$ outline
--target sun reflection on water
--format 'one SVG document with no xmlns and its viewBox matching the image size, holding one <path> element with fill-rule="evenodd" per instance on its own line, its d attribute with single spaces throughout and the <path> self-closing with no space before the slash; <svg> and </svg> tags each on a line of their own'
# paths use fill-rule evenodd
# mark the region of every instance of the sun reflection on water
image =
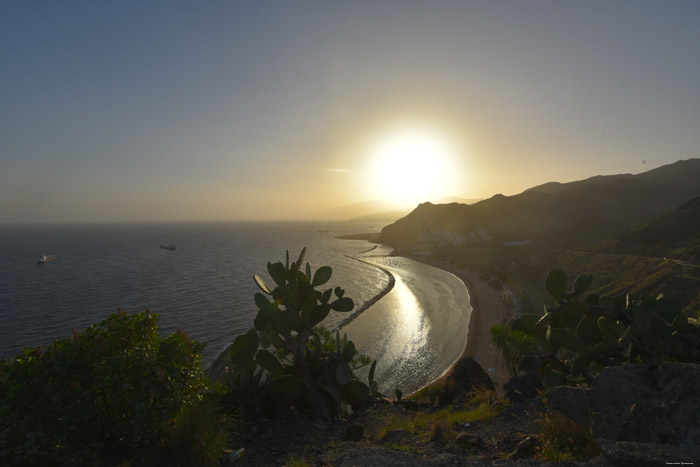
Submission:
<svg viewBox="0 0 700 467">
<path fill-rule="evenodd" d="M 386 378 L 390 375 L 403 375 L 403 378 L 413 379 L 422 377 L 426 366 L 431 361 L 432 346 L 426 345 L 429 339 L 430 323 L 416 296 L 400 277 L 396 277 L 396 281 L 392 292 L 375 305 L 377 309 L 363 315 L 345 328 L 360 350 L 378 360 L 377 379 L 380 384 L 394 378 Z M 392 392 L 394 388 L 383 388 Z"/>
<path fill-rule="evenodd" d="M 403 356 L 403 358 L 409 358 L 417 356 L 425 341 L 429 328 L 429 324 L 425 319 L 424 313 L 414 294 L 401 279 L 397 279 L 394 288 L 395 298 L 399 305 L 392 309 L 392 321 L 394 328 L 387 346 L 387 353 L 391 356 Z"/>
<path fill-rule="evenodd" d="M 377 360 L 375 376 L 381 391 L 387 395 L 392 395 L 396 387 L 401 388 L 405 393 L 415 390 L 439 376 L 458 358 L 464 348 L 470 312 L 468 293 L 464 284 L 449 273 L 401 258 L 391 257 L 371 258 L 394 275 L 395 281 L 393 289 L 369 309 L 347 325 L 343 329 L 354 342 L 359 351 Z M 364 380 L 367 376 L 368 368 L 358 370 L 358 377 Z"/>
</svg>

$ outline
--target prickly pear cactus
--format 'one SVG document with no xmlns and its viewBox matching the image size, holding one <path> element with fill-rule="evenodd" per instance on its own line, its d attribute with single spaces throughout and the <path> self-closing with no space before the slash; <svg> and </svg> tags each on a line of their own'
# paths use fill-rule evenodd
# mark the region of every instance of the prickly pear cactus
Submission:
<svg viewBox="0 0 700 467">
<path fill-rule="evenodd" d="M 304 247 L 297 261 L 290 264 L 288 251 L 285 263 L 268 263 L 267 270 L 274 283 L 272 288 L 258 274 L 253 277 L 262 293 L 256 293 L 254 299 L 258 309 L 253 328 L 246 334 L 236 338 L 230 350 L 231 368 L 229 372 L 229 390 L 245 403 L 259 403 L 264 400 L 272 400 L 277 408 L 284 409 L 293 405 L 315 417 L 329 418 L 338 415 L 341 403 L 350 404 L 354 410 L 365 406 L 371 397 L 377 396 L 377 383 L 373 380 L 375 361 L 370 372 L 369 385 L 357 380 L 353 371 L 369 363 L 369 358 L 358 353 L 353 342 L 336 332 L 334 336 L 319 324 L 333 311 L 344 313 L 353 310 L 354 303 L 340 287 L 323 291 L 315 290 L 329 281 L 332 275 L 332 268 L 323 265 L 314 274 L 308 262 L 301 270 L 306 251 Z"/>
<path fill-rule="evenodd" d="M 562 384 L 589 384 L 604 366 L 618 365 L 624 362 L 655 363 L 663 361 L 700 362 L 700 326 L 698 320 L 682 314 L 678 306 L 661 295 L 655 298 L 645 296 L 634 298 L 628 294 L 612 297 L 591 294 L 585 295 L 592 284 L 592 276 L 588 274 L 579 275 L 574 282 L 573 289 L 569 291 L 566 273 L 560 270 L 551 270 L 546 280 L 546 288 L 558 305 L 553 308 L 545 307 L 543 316 L 526 314 L 506 325 L 492 328 L 492 342 L 502 350 L 504 357 L 511 365 L 511 374 L 518 374 L 517 364 L 528 336 L 537 343 L 539 350 L 527 346 L 528 356 L 539 353 L 541 361 L 540 371 L 546 387 L 550 387 Z"/>
</svg>

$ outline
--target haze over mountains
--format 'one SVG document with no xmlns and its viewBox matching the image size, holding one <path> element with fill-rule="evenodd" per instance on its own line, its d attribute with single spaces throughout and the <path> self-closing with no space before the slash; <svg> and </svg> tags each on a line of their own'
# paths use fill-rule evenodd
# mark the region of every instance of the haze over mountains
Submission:
<svg viewBox="0 0 700 467">
<path fill-rule="evenodd" d="M 534 187 L 514 196 L 497 195 L 472 205 L 455 204 L 439 205 L 428 203 L 421 204 L 407 216 L 384 228 L 379 241 L 391 244 L 400 249 L 408 247 L 418 242 L 428 243 L 432 232 L 451 232 L 453 243 L 490 240 L 497 242 L 524 242 L 561 248 L 570 248 L 593 244 L 621 233 L 700 196 L 700 159 L 683 160 L 642 173 L 601 176 L 568 183 L 553 182 Z"/>
<path fill-rule="evenodd" d="M 313 218 L 346 220 L 389 221 L 394 221 L 407 215 L 410 211 L 401 204 L 385 200 L 371 200 L 362 202 L 355 203 L 312 214 Z M 482 200 L 478 199 L 470 199 L 454 197 L 441 197 L 433 200 L 433 202 L 442 204 L 449 203 L 453 203 L 472 204 Z"/>
</svg>

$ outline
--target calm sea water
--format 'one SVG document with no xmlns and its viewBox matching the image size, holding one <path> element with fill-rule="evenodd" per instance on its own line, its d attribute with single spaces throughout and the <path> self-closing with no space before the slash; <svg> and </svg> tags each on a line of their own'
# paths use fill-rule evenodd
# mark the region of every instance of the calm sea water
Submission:
<svg viewBox="0 0 700 467">
<path fill-rule="evenodd" d="M 182 328 L 193 338 L 205 344 L 204 361 L 207 365 L 238 335 L 250 329 L 255 315 L 254 295 L 258 290 L 252 279 L 254 273 L 267 278 L 266 262 L 284 261 L 286 248 L 290 250 L 290 260 L 295 260 L 302 248 L 307 247 L 307 259 L 314 270 L 323 265 L 334 267 L 330 286 L 340 285 L 359 307 L 388 284 L 387 276 L 377 269 L 344 256 L 355 255 L 372 246 L 364 241 L 334 239 L 336 235 L 379 231 L 383 224 L 359 222 L 223 222 L 218 223 L 126 224 L 18 226 L 0 226 L 0 357 L 8 358 L 19 354 L 24 346 L 46 346 L 55 339 L 69 336 L 72 329 L 81 330 L 121 309 L 130 312 L 150 310 L 159 314 L 161 331 L 166 334 Z M 38 266 L 35 261 L 41 253 L 58 255 L 57 261 Z M 327 321 L 330 326 L 339 322 L 345 315 L 332 312 Z M 175 243 L 177 251 L 159 249 L 160 243 Z"/>
</svg>

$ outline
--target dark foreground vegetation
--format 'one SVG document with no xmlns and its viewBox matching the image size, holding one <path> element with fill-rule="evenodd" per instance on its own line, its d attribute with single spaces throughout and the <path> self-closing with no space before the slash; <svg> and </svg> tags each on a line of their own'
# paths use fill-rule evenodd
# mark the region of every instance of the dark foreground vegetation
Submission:
<svg viewBox="0 0 700 467">
<path fill-rule="evenodd" d="M 75 331 L 70 338 L 57 340 L 43 352 L 38 348 L 26 348 L 23 354 L 11 361 L 0 360 L 0 460 L 3 465 L 75 465 L 105 463 L 131 456 L 162 442 L 177 429 L 177 425 L 192 407 L 202 405 L 208 394 L 209 388 L 201 366 L 201 345 L 180 332 L 164 337 L 158 332 L 156 315 L 147 312 L 131 314 L 120 312 L 102 322 L 91 326 L 81 334 Z"/>
<path fill-rule="evenodd" d="M 121 312 L 67 339 L 57 340 L 44 351 L 28 348 L 13 361 L 0 360 L 0 464 L 7 465 L 212 466 L 229 464 L 236 449 L 247 448 L 235 465 L 340 465 L 493 465 L 548 465 L 554 462 L 588 461 L 590 465 L 656 465 L 663 462 L 698 462 L 700 396 L 695 391 L 700 383 L 700 329 L 697 319 L 662 297 L 604 296 L 588 293 L 593 278 L 581 274 L 571 286 L 564 271 L 550 271 L 545 288 L 556 303 L 540 315 L 527 313 L 492 330 L 493 343 L 500 347 L 514 377 L 502 388 L 496 388 L 486 372 L 471 357 L 459 361 L 450 376 L 405 399 L 397 388 L 393 402 L 377 391 L 372 361 L 368 381 L 358 380 L 354 370 L 371 362 L 346 338 L 318 325 L 331 311 L 348 312 L 355 306 L 341 288 L 317 290 L 331 279 L 332 269 L 324 266 L 312 272 L 302 253 L 296 262 L 267 263 L 274 288 L 255 275 L 261 291 L 254 300 L 258 310 L 253 329 L 238 338 L 206 373 L 201 366 L 201 345 L 180 332 L 164 337 L 158 332 L 156 314 Z"/>
<path fill-rule="evenodd" d="M 275 417 L 295 409 L 309 417 L 327 422 L 368 406 L 378 395 L 373 362 L 367 383 L 359 381 L 353 371 L 370 363 L 369 358 L 358 353 L 353 342 L 318 325 L 332 311 L 349 312 L 355 305 L 340 287 L 321 291 L 315 289 L 328 282 L 333 270 L 325 265 L 312 274 L 308 262 L 302 270 L 305 248 L 296 262 L 268 263 L 268 272 L 276 286 L 271 289 L 257 274 L 254 279 L 264 293 L 254 295 L 258 310 L 254 329 L 237 338 L 218 363 L 224 362 L 214 383 L 208 379 L 201 365 L 202 346 L 180 331 L 164 338 L 158 331 L 156 315 L 148 312 L 131 314 L 120 312 L 82 332 L 54 342 L 43 352 L 38 348 L 26 348 L 21 356 L 9 361 L 0 360 L 0 460 L 3 465 L 219 465 L 243 428 L 244 418 Z M 216 367 L 209 372 L 216 376 Z"/>
</svg>

